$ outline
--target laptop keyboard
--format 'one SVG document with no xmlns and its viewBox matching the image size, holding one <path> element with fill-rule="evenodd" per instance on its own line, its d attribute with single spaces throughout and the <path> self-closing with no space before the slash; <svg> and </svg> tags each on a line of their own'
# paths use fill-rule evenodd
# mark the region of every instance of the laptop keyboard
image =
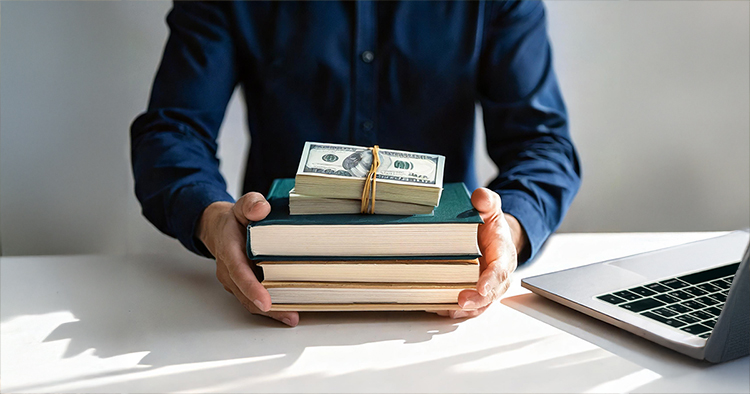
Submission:
<svg viewBox="0 0 750 394">
<path fill-rule="evenodd" d="M 596 298 L 667 325 L 702 338 L 709 337 L 725 303 L 732 281 L 739 266 L 739 262 L 707 270 L 638 286 L 597 296 Z"/>
</svg>

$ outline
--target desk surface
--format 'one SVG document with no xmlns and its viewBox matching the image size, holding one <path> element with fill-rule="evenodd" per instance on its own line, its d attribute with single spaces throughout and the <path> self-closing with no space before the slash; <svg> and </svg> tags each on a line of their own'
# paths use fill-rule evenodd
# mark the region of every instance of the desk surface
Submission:
<svg viewBox="0 0 750 394">
<path fill-rule="evenodd" d="M 553 236 L 536 262 L 519 270 L 507 295 L 478 318 L 456 321 L 421 312 L 305 313 L 297 328 L 286 328 L 268 319 L 250 315 L 215 281 L 213 262 L 188 255 L 1 257 L 0 261 L 0 387 L 3 392 L 150 392 L 183 391 L 208 392 L 395 392 L 750 392 L 750 357 L 719 365 L 698 362 L 529 293 L 519 285 L 522 277 L 585 264 L 713 236 L 719 233 L 637 233 L 633 234 L 565 234 Z"/>
</svg>

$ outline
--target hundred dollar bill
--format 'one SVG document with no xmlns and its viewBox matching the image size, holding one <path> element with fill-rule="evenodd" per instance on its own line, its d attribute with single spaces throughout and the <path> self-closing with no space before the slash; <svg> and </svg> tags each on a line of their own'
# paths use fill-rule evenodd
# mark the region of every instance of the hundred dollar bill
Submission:
<svg viewBox="0 0 750 394">
<path fill-rule="evenodd" d="M 295 188 L 298 194 L 321 197 L 356 199 L 361 197 L 364 180 L 370 169 L 373 159 L 372 150 L 365 147 L 324 143 L 306 142 L 296 176 Z M 376 199 L 436 206 L 443 186 L 444 156 L 432 154 L 380 149 L 379 156 L 381 163 L 377 170 L 377 184 Z"/>
</svg>

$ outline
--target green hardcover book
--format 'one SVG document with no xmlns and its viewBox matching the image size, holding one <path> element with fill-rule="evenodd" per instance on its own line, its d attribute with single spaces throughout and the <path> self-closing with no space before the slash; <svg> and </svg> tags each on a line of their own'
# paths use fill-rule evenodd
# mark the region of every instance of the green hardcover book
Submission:
<svg viewBox="0 0 750 394">
<path fill-rule="evenodd" d="M 471 204 L 469 192 L 463 183 L 446 184 L 439 203 L 432 214 L 406 216 L 354 214 L 332 215 L 289 215 L 288 194 L 294 186 L 294 179 L 276 179 L 267 197 L 272 208 L 270 214 L 263 220 L 249 224 L 247 228 L 247 251 L 249 258 L 257 260 L 302 260 L 339 259 L 348 260 L 355 257 L 366 259 L 423 259 L 439 257 L 457 259 L 472 259 L 480 255 L 477 243 L 477 228 L 483 221 Z"/>
</svg>

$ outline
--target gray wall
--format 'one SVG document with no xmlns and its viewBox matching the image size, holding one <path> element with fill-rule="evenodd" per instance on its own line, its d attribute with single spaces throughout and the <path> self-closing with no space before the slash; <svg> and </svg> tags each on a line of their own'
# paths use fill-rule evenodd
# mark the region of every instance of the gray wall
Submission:
<svg viewBox="0 0 750 394">
<path fill-rule="evenodd" d="M 562 231 L 648 231 L 725 230 L 747 227 L 750 223 L 750 3 L 722 1 L 648 1 L 644 2 L 549 2 L 551 29 L 561 84 L 569 106 L 572 129 L 580 150 L 584 169 L 584 182 Z"/>
<path fill-rule="evenodd" d="M 750 218 L 750 41 L 749 2 L 590 2 L 560 1 L 548 3 L 550 27 L 557 70 L 570 111 L 572 131 L 584 165 L 584 184 L 561 230 L 580 232 L 725 230 L 749 226 Z M 178 243 L 160 234 L 139 215 L 128 163 L 128 127 L 133 118 L 145 107 L 151 83 L 168 32 L 163 19 L 171 4 L 164 2 L 63 2 L 2 2 L 0 17 L 0 244 L 5 255 L 80 253 L 171 252 L 184 253 Z M 221 136 L 222 168 L 233 194 L 238 195 L 241 163 L 248 143 L 240 101 L 236 96 L 229 107 Z M 485 157 L 479 157 L 480 177 L 490 179 L 494 169 Z"/>
</svg>

